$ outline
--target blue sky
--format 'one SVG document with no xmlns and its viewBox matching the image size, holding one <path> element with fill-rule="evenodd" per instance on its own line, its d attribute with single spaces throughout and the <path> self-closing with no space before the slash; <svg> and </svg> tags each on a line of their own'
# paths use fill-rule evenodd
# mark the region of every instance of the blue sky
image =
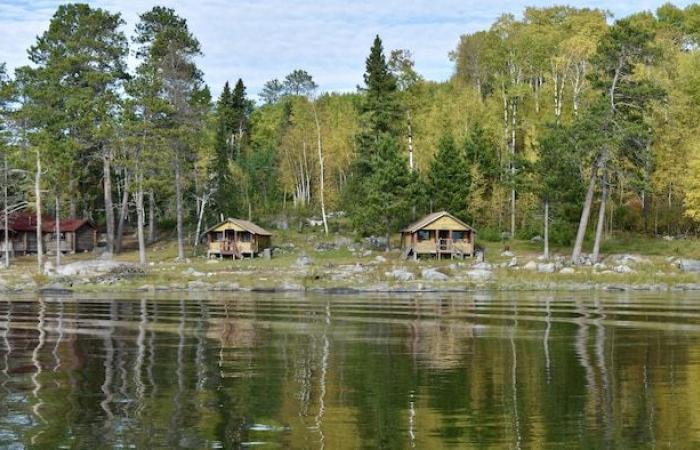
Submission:
<svg viewBox="0 0 700 450">
<path fill-rule="evenodd" d="M 191 29 L 201 42 L 204 54 L 199 63 L 213 92 L 218 93 L 226 80 L 243 79 L 252 94 L 257 92 L 265 81 L 282 77 L 294 69 L 303 68 L 311 73 L 323 91 L 353 90 L 362 80 L 363 65 L 374 35 L 378 34 L 383 38 L 386 49 L 407 48 L 413 52 L 418 72 L 430 80 L 447 80 L 454 68 L 447 55 L 456 45 L 461 34 L 487 28 L 502 13 L 509 12 L 519 16 L 526 5 L 542 6 L 563 3 L 550 1 L 396 0 L 178 0 L 155 2 L 148 0 L 98 0 L 87 3 L 121 13 L 127 24 L 125 30 L 130 37 L 139 14 L 157 4 L 171 7 L 188 20 Z M 45 29 L 56 7 L 63 2 L 51 0 L 0 0 L 0 62 L 5 61 L 10 69 L 26 63 L 26 50 Z M 571 5 L 602 8 L 619 17 L 641 10 L 653 10 L 666 1 L 624 0 L 609 2 L 592 0 L 565 2 Z M 674 3 L 682 7 L 691 2 L 684 0 Z"/>
</svg>

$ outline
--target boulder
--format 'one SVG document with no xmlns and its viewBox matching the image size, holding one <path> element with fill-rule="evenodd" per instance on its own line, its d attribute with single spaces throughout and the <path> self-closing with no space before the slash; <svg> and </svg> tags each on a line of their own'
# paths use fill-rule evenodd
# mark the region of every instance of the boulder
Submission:
<svg viewBox="0 0 700 450">
<path fill-rule="evenodd" d="M 280 286 L 280 290 L 287 291 L 302 291 L 305 289 L 302 285 L 285 280 Z"/>
<path fill-rule="evenodd" d="M 484 262 L 480 262 L 475 264 L 471 267 L 473 270 L 490 270 L 492 269 L 492 265 L 490 263 Z"/>
<path fill-rule="evenodd" d="M 364 239 L 364 245 L 370 249 L 379 250 L 384 250 L 387 246 L 387 241 L 386 237 L 371 236 Z"/>
<path fill-rule="evenodd" d="M 225 282 L 222 281 L 215 284 L 215 289 L 221 291 L 236 291 L 240 289 L 239 283 Z"/>
<path fill-rule="evenodd" d="M 407 270 L 403 268 L 397 268 L 393 270 L 385 273 L 385 277 L 392 278 L 399 281 L 410 281 L 415 279 L 415 275 Z"/>
<path fill-rule="evenodd" d="M 618 265 L 613 268 L 614 272 L 623 274 L 632 273 L 635 271 L 628 266 L 623 264 L 619 264 L 621 265 Z"/>
<path fill-rule="evenodd" d="M 197 280 L 195 281 L 191 281 L 187 283 L 187 289 L 190 290 L 206 289 L 209 285 L 206 283 L 202 281 Z"/>
<path fill-rule="evenodd" d="M 509 257 L 509 258 L 514 256 L 514 255 L 511 251 L 507 250 L 505 252 L 504 250 L 501 254 L 502 257 Z"/>
<path fill-rule="evenodd" d="M 203 277 L 205 276 L 205 273 L 200 272 L 190 267 L 182 272 L 182 274 L 186 276 Z"/>
<path fill-rule="evenodd" d="M 560 274 L 564 274 L 568 275 L 576 273 L 575 272 L 575 270 L 573 268 L 569 267 L 563 267 L 559 272 Z"/>
<path fill-rule="evenodd" d="M 538 266 L 538 265 L 536 262 L 532 261 L 528 261 L 523 267 L 523 269 L 528 270 L 537 270 Z"/>
<path fill-rule="evenodd" d="M 530 242 L 537 243 L 543 242 L 544 240 L 542 236 L 536 235 L 530 239 Z"/>
<path fill-rule="evenodd" d="M 690 259 L 681 259 L 678 263 L 680 269 L 684 272 L 700 272 L 700 260 Z"/>
<path fill-rule="evenodd" d="M 300 268 L 305 268 L 311 266 L 312 262 L 313 262 L 312 259 L 305 255 L 301 255 L 303 256 L 298 257 L 295 262 L 295 267 Z"/>
<path fill-rule="evenodd" d="M 514 257 L 508 262 L 507 267 L 510 268 L 517 267 L 518 263 L 517 261 L 517 257 Z"/>
<path fill-rule="evenodd" d="M 467 272 L 467 276 L 472 280 L 477 281 L 485 281 L 491 279 L 494 273 L 489 270 L 477 269 L 475 270 L 471 270 Z"/>
<path fill-rule="evenodd" d="M 54 270 L 56 275 L 69 277 L 78 275 L 87 276 L 92 276 L 112 272 L 123 268 L 126 270 L 127 267 L 135 266 L 131 264 L 121 263 L 114 260 L 96 260 L 80 261 L 62 265 Z"/>
<path fill-rule="evenodd" d="M 379 255 L 375 257 L 375 261 L 378 263 L 382 263 L 386 262 L 386 258 L 383 256 Z"/>
<path fill-rule="evenodd" d="M 331 242 L 319 242 L 314 245 L 314 250 L 319 251 L 334 250 L 338 248 L 335 243 Z"/>
<path fill-rule="evenodd" d="M 637 255 L 627 254 L 622 254 L 618 255 L 612 255 L 609 259 L 614 262 L 618 265 L 626 265 L 644 263 L 649 263 L 648 259 L 642 257 Z"/>
<path fill-rule="evenodd" d="M 537 264 L 537 271 L 541 273 L 551 273 L 555 272 L 556 268 L 555 264 L 553 263 L 539 263 L 541 264 Z"/>
<path fill-rule="evenodd" d="M 426 280 L 433 281 L 445 281 L 449 279 L 447 275 L 441 272 L 440 272 L 433 268 L 427 268 L 422 270 L 421 271 L 421 277 Z"/>
</svg>

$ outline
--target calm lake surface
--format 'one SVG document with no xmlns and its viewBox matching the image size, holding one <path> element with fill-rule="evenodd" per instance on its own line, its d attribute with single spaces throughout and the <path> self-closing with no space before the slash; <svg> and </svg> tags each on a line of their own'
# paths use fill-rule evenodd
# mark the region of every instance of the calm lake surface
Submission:
<svg viewBox="0 0 700 450">
<path fill-rule="evenodd" d="M 631 293 L 604 294 L 588 293 L 487 293 L 425 296 L 314 296 L 271 294 L 172 294 L 144 299 L 130 295 L 92 298 L 0 298 L 0 448 L 252 448 L 335 449 L 376 448 L 700 448 L 700 295 Z"/>
</svg>

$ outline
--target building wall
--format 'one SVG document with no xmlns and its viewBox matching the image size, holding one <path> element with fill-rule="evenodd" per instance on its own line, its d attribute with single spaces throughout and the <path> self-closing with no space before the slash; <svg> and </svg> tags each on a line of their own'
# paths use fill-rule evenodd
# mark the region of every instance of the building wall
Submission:
<svg viewBox="0 0 700 450">
<path fill-rule="evenodd" d="M 95 230 L 89 226 L 84 226 L 77 230 L 75 237 L 75 248 L 76 252 L 90 251 L 94 250 L 95 244 Z"/>
</svg>

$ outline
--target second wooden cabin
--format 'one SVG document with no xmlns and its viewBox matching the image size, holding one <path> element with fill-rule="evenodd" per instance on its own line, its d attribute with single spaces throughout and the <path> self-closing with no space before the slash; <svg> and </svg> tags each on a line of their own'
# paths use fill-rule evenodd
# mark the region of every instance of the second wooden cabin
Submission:
<svg viewBox="0 0 700 450">
<path fill-rule="evenodd" d="M 434 256 L 438 259 L 445 257 L 456 257 L 475 256 L 475 242 L 476 230 L 444 210 L 426 216 L 410 225 L 401 231 L 402 253 L 404 258 L 412 257 L 417 258 L 422 255 Z"/>
<path fill-rule="evenodd" d="M 56 240 L 56 223 L 54 218 L 45 215 L 42 219 L 41 233 L 44 252 L 55 253 L 57 248 L 63 253 L 74 253 L 92 251 L 96 247 L 97 239 L 97 231 L 94 225 L 85 219 L 59 219 L 59 234 Z M 9 217 L 9 229 L 12 251 L 18 255 L 25 255 L 37 252 L 37 223 L 36 216 L 31 213 L 21 213 Z M 4 236 L 4 230 L 0 226 L 0 231 Z M 0 246 L 5 246 L 4 241 Z"/>
<path fill-rule="evenodd" d="M 266 249 L 271 248 L 271 233 L 254 223 L 246 220 L 233 218 L 229 218 L 224 221 L 212 227 L 206 231 L 208 246 L 207 257 L 229 257 L 241 259 L 245 257 L 254 257 L 261 253 Z"/>
</svg>

